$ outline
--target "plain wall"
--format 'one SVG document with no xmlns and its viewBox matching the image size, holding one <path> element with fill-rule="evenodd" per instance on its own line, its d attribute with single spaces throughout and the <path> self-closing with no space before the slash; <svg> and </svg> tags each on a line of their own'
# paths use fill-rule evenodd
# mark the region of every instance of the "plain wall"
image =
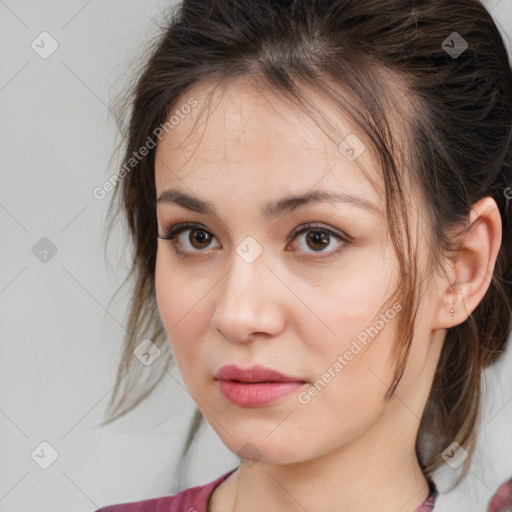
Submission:
<svg viewBox="0 0 512 512">
<path fill-rule="evenodd" d="M 195 406 L 175 367 L 157 389 L 140 407 L 115 424 L 99 429 L 115 377 L 127 312 L 127 297 L 123 295 L 107 309 L 107 303 L 126 273 L 126 266 L 117 260 L 124 252 L 124 243 L 120 235 L 110 258 L 114 268 L 107 267 L 103 251 L 104 222 L 109 199 L 97 200 L 91 192 L 116 171 L 111 159 L 117 141 L 116 128 L 107 111 L 114 93 L 125 85 L 135 59 L 154 30 L 167 2 L 154 0 L 31 1 L 9 0 L 0 1 L 0 143 L 0 234 L 0 315 L 2 330 L 2 356 L 0 360 L 0 512 L 87 512 L 108 504 L 138 500 L 168 494 L 175 485 L 174 472 Z M 479 448 L 471 476 L 456 491 L 440 500 L 436 510 L 480 512 L 494 489 L 512 473 L 512 355 L 510 349 L 497 367 L 488 371 L 489 390 Z M 191 451 L 185 487 L 209 482 L 237 465 L 239 459 L 226 449 L 208 424 Z M 487 2 L 497 20 L 502 24 L 508 46 L 512 29 L 512 0 Z M 439 486 L 450 481 L 455 473 L 445 466 L 439 473 Z M 50 461 L 54 449 L 58 458 L 45 470 L 41 466 Z M 52 49 L 53 39 L 59 46 L 48 58 L 41 58 Z"/>
</svg>

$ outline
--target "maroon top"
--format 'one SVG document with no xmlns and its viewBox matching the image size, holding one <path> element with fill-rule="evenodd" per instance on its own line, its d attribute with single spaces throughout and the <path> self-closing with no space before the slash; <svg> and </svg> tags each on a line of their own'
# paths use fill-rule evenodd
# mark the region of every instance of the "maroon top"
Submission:
<svg viewBox="0 0 512 512">
<path fill-rule="evenodd" d="M 235 468 L 217 479 L 205 485 L 190 488 L 183 490 L 175 495 L 135 502 L 107 506 L 97 510 L 94 512 L 209 512 L 207 505 L 210 496 L 216 487 L 238 468 Z M 437 490 L 433 484 L 429 482 L 430 493 L 426 500 L 416 510 L 416 512 L 432 512 L 437 494 Z"/>
<path fill-rule="evenodd" d="M 512 478 L 511 478 L 500 486 L 490 502 L 488 512 L 512 512 Z"/>
</svg>

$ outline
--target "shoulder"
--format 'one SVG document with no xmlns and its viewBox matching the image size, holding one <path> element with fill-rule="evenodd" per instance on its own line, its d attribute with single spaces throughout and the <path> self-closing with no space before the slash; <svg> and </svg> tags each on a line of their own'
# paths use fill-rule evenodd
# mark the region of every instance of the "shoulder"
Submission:
<svg viewBox="0 0 512 512">
<path fill-rule="evenodd" d="M 489 504 L 488 512 L 507 512 L 512 511 L 512 478 L 501 485 L 499 487 L 494 495 L 491 500 Z"/>
<path fill-rule="evenodd" d="M 211 482 L 204 485 L 195 486 L 181 491 L 174 495 L 134 502 L 109 505 L 96 510 L 95 512 L 207 512 L 207 502 L 214 489 L 232 473 L 237 469 L 235 468 Z"/>
</svg>

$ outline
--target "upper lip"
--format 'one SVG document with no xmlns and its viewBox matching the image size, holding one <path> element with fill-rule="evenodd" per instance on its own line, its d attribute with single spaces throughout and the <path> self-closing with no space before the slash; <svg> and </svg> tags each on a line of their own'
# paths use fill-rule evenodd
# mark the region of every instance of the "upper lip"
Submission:
<svg viewBox="0 0 512 512">
<path fill-rule="evenodd" d="M 218 380 L 233 380 L 243 382 L 304 382 L 302 379 L 285 375 L 275 370 L 257 365 L 252 366 L 248 368 L 241 368 L 234 365 L 225 365 L 218 369 L 214 376 Z"/>
</svg>

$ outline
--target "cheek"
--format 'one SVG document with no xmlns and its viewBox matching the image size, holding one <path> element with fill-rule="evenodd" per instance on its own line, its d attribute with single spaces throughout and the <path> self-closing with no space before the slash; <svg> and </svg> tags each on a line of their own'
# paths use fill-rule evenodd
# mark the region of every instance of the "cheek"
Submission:
<svg viewBox="0 0 512 512">
<path fill-rule="evenodd" d="M 339 340 L 338 345 L 331 347 L 330 354 L 323 365 L 314 365 L 319 372 L 310 389 L 304 392 L 300 398 L 300 405 L 296 406 L 295 420 L 300 421 L 300 430 L 291 429 L 283 433 L 284 437 L 291 436 L 298 444 L 305 431 L 311 436 L 321 431 L 321 436 L 317 436 L 315 450 L 326 453 L 333 445 L 342 445 L 356 439 L 379 422 L 386 411 L 388 404 L 384 396 L 392 379 L 393 367 L 389 362 L 393 339 L 392 330 L 388 324 L 371 342 L 365 345 L 356 340 Z M 321 418 L 321 426 L 317 419 Z"/>
<path fill-rule="evenodd" d="M 336 375 L 330 388 L 338 388 L 349 402 L 361 403 L 385 393 L 393 375 L 393 367 L 392 354 L 395 342 L 395 332 L 402 307 L 398 302 L 384 304 L 389 296 L 378 293 L 369 294 L 363 289 L 328 306 L 326 319 L 331 325 L 336 334 L 314 348 L 320 357 L 314 368 L 323 372 L 323 380 L 329 380 L 329 375 Z M 331 397 L 335 401 L 338 395 Z"/>
<path fill-rule="evenodd" d="M 314 368 L 327 367 L 336 360 L 337 356 L 346 354 L 351 366 L 358 366 L 360 361 L 364 359 L 368 365 L 380 365 L 385 362 L 393 340 L 392 332 L 396 325 L 401 308 L 400 304 L 393 307 L 394 302 L 389 300 L 395 281 L 395 275 L 391 273 L 392 261 L 386 268 L 384 257 L 369 259 L 360 258 L 356 268 L 338 274 L 337 279 L 324 280 L 321 291 L 314 295 L 305 293 L 312 300 L 311 307 L 318 315 L 309 322 L 309 327 L 303 324 L 313 356 L 317 363 Z M 369 350 L 375 339 L 375 346 Z M 316 321 L 316 330 L 312 327 Z"/>
<path fill-rule="evenodd" d="M 197 319 L 209 319 L 212 314 L 204 310 L 209 302 L 205 298 L 207 291 L 204 280 L 191 278 L 186 271 L 172 268 L 165 260 L 164 254 L 157 252 L 155 271 L 155 292 L 158 310 L 179 369 L 185 380 L 192 371 L 199 355 L 201 340 L 205 338 L 206 321 L 201 322 Z"/>
<path fill-rule="evenodd" d="M 315 374 L 311 376 L 314 389 L 302 395 L 301 403 L 304 411 L 305 425 L 311 421 L 311 429 L 315 424 L 315 418 L 324 417 L 323 430 L 331 430 L 333 436 L 340 434 L 348 438 L 355 437 L 375 423 L 384 412 L 387 404 L 384 397 L 393 378 L 394 368 L 391 356 L 395 340 L 395 329 L 402 307 L 396 302 L 384 305 L 389 296 L 387 286 L 389 275 L 371 271 L 364 274 L 365 278 L 355 277 L 345 280 L 342 289 L 326 289 L 322 301 L 317 303 L 320 308 L 322 321 L 330 328 L 324 336 L 318 336 L 318 321 L 313 329 L 313 323 L 308 327 L 303 323 L 303 332 L 308 334 L 309 355 L 308 359 Z M 374 280 L 381 278 L 381 282 L 374 287 Z"/>
</svg>

